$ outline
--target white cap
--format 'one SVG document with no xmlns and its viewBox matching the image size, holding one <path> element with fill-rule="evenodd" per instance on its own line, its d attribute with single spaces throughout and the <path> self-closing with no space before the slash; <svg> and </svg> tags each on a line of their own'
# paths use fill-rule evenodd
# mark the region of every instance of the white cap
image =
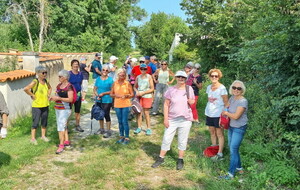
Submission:
<svg viewBox="0 0 300 190">
<path fill-rule="evenodd" d="M 117 58 L 119 57 L 113 56 L 112 55 L 109 59 L 111 63 L 112 62 L 119 59 Z"/>
<path fill-rule="evenodd" d="M 137 58 L 131 58 L 131 60 L 134 64 L 135 63 L 138 61 Z"/>
<path fill-rule="evenodd" d="M 145 57 L 141 57 L 140 56 L 139 61 L 144 61 L 145 63 Z"/>
<path fill-rule="evenodd" d="M 187 76 L 186 72 L 182 71 L 177 71 L 175 75 L 175 77 L 181 76 L 187 78 Z"/>
<path fill-rule="evenodd" d="M 194 67 L 198 69 L 199 68 L 201 68 L 201 65 L 199 63 L 195 63 Z"/>
</svg>

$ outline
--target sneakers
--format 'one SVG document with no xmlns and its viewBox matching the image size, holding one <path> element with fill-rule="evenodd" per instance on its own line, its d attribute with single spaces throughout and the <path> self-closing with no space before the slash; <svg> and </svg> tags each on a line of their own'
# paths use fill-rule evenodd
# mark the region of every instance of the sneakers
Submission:
<svg viewBox="0 0 300 190">
<path fill-rule="evenodd" d="M 1 127 L 0 138 L 4 138 L 2 139 L 6 138 L 7 134 L 7 128 Z"/>
<path fill-rule="evenodd" d="M 34 145 L 38 145 L 37 140 L 35 139 L 31 139 L 30 143 Z"/>
<path fill-rule="evenodd" d="M 164 164 L 164 158 L 158 157 L 158 159 L 154 162 L 156 163 L 152 164 L 151 168 L 152 166 L 152 168 L 156 168 L 162 164 L 163 162 Z"/>
<path fill-rule="evenodd" d="M 82 99 L 82 103 L 87 104 L 85 103 L 89 103 L 84 99 Z"/>
<path fill-rule="evenodd" d="M 64 150 L 64 145 L 61 145 L 60 143 L 58 150 L 57 148 L 56 154 L 61 154 Z"/>
<path fill-rule="evenodd" d="M 84 132 L 84 131 L 79 124 L 78 126 L 76 126 L 75 130 L 79 132 Z"/>
<path fill-rule="evenodd" d="M 70 141 L 64 141 L 64 147 L 67 149 L 71 148 L 71 146 Z"/>
<path fill-rule="evenodd" d="M 116 143 L 121 144 L 124 142 L 125 138 L 121 138 L 117 141 L 116 142 Z"/>
<path fill-rule="evenodd" d="M 125 139 L 123 143 L 121 144 L 125 145 L 128 145 L 130 141 L 129 139 Z"/>
<path fill-rule="evenodd" d="M 220 179 L 229 180 L 233 179 L 233 176 L 227 175 L 223 176 L 219 176 L 218 178 Z"/>
<path fill-rule="evenodd" d="M 214 161 L 220 161 L 224 159 L 223 156 L 222 156 L 218 154 L 210 158 Z"/>
<path fill-rule="evenodd" d="M 151 115 L 154 116 L 158 115 L 158 113 L 156 112 L 152 112 Z"/>
<path fill-rule="evenodd" d="M 45 142 L 49 142 L 50 140 L 46 137 L 41 137 L 41 139 Z"/>
<path fill-rule="evenodd" d="M 179 159 L 179 157 L 177 161 L 176 168 L 178 170 L 182 170 L 184 166 L 184 162 L 183 159 Z"/>
<path fill-rule="evenodd" d="M 93 134 L 97 135 L 101 135 L 99 134 L 103 135 L 105 132 L 106 131 L 102 128 L 101 128 L 95 133 Z"/>
<path fill-rule="evenodd" d="M 146 135 L 150 136 L 151 134 L 152 136 L 152 130 L 151 129 L 147 129 L 146 131 Z"/>
<path fill-rule="evenodd" d="M 107 131 L 103 136 L 105 138 L 109 138 L 112 134 L 112 132 L 111 131 Z"/>
<path fill-rule="evenodd" d="M 142 131 L 141 128 L 137 128 L 134 132 L 134 134 L 138 134 Z"/>
</svg>

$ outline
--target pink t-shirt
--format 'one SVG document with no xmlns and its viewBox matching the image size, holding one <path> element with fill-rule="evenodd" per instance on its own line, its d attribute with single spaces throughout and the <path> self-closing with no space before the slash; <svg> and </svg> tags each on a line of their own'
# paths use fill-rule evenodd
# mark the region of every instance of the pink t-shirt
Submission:
<svg viewBox="0 0 300 190">
<path fill-rule="evenodd" d="M 193 121 L 193 117 L 191 108 L 188 105 L 187 100 L 187 96 L 186 89 L 179 89 L 175 86 L 173 86 L 168 88 L 164 96 L 166 99 L 170 100 L 169 112 L 168 114 L 169 120 L 171 120 L 178 117 L 183 117 L 190 121 Z M 189 95 L 190 99 L 195 99 L 194 93 L 192 87 L 189 86 Z"/>
</svg>

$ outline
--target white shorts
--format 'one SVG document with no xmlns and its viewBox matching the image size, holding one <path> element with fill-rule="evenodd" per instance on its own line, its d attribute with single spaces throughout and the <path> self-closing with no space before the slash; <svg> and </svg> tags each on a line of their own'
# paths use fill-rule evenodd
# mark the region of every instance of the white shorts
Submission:
<svg viewBox="0 0 300 190">
<path fill-rule="evenodd" d="M 88 80 L 83 80 L 82 83 L 82 90 L 83 92 L 87 92 L 88 90 Z"/>
<path fill-rule="evenodd" d="M 71 114 L 71 110 L 70 109 L 66 109 L 58 110 L 60 109 L 55 109 L 56 116 L 57 126 L 57 130 L 58 132 L 63 131 L 65 131 L 67 126 L 68 118 L 69 118 Z"/>
<path fill-rule="evenodd" d="M 165 128 L 162 145 L 161 146 L 161 150 L 167 151 L 170 150 L 170 146 L 176 133 L 177 130 L 178 132 L 178 149 L 181 150 L 186 150 L 188 138 L 192 122 L 187 120 L 183 117 L 179 117 L 172 120 L 169 120 L 169 127 L 167 128 Z"/>
</svg>

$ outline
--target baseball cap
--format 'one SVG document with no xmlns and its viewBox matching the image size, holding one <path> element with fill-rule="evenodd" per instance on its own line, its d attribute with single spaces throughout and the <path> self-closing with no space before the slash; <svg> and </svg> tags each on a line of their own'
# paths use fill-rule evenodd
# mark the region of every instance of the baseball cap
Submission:
<svg viewBox="0 0 300 190">
<path fill-rule="evenodd" d="M 195 63 L 194 67 L 197 69 L 201 68 L 201 65 L 199 63 Z"/>
<path fill-rule="evenodd" d="M 146 59 L 144 60 L 150 60 L 150 57 L 148 56 L 143 57 Z"/>
<path fill-rule="evenodd" d="M 139 61 L 141 61 L 145 62 L 145 57 L 141 57 L 140 56 Z"/>
<path fill-rule="evenodd" d="M 137 58 L 131 58 L 131 61 L 135 63 L 136 61 L 137 63 Z"/>
<path fill-rule="evenodd" d="M 185 67 L 192 68 L 194 67 L 194 63 L 192 62 L 188 62 Z"/>
<path fill-rule="evenodd" d="M 119 57 L 117 57 L 113 55 L 113 57 L 112 55 L 109 59 L 111 63 L 112 62 L 119 59 L 117 58 Z"/>
<path fill-rule="evenodd" d="M 140 64 L 140 68 L 147 68 L 147 65 L 145 63 L 141 63 L 143 64 Z"/>
<path fill-rule="evenodd" d="M 177 71 L 175 75 L 175 77 L 181 76 L 187 78 L 187 74 L 183 71 Z"/>
<path fill-rule="evenodd" d="M 96 52 L 95 57 L 101 57 L 102 56 L 101 53 L 97 53 Z"/>
<path fill-rule="evenodd" d="M 88 59 L 85 57 L 81 57 L 80 60 L 80 62 L 85 61 Z"/>
</svg>

